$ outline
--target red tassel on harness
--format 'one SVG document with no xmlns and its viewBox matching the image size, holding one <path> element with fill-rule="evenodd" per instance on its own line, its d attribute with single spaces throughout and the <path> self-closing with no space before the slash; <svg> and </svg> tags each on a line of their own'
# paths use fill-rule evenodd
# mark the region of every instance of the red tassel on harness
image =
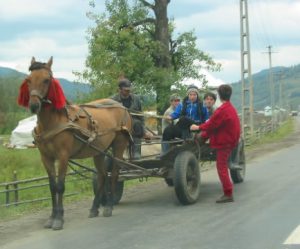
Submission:
<svg viewBox="0 0 300 249">
<path fill-rule="evenodd" d="M 51 83 L 49 87 L 47 99 L 51 101 L 51 105 L 56 109 L 62 109 L 66 104 L 66 99 L 61 86 L 58 80 L 53 78 Z M 18 103 L 20 106 L 27 107 L 29 106 L 29 92 L 28 85 L 26 80 L 24 80 L 20 87 L 19 92 L 18 99 Z"/>
<path fill-rule="evenodd" d="M 49 88 L 48 93 L 47 99 L 51 101 L 54 108 L 57 109 L 62 109 L 66 104 L 66 99 L 62 88 L 58 80 L 53 78 Z"/>
<path fill-rule="evenodd" d="M 21 85 L 19 91 L 18 99 L 18 103 L 19 105 L 24 107 L 28 107 L 29 101 L 29 92 L 28 85 L 26 80 L 24 80 Z"/>
</svg>

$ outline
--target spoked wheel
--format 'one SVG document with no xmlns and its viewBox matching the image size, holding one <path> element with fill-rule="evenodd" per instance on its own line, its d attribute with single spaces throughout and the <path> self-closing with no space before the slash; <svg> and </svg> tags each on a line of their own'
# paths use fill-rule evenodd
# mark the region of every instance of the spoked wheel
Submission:
<svg viewBox="0 0 300 249">
<path fill-rule="evenodd" d="M 200 192 L 200 171 L 197 159 L 193 153 L 188 151 L 183 151 L 178 154 L 175 159 L 174 165 L 174 169 L 175 173 L 174 182 L 175 190 L 177 197 L 181 204 L 186 205 L 195 203 L 198 200 Z"/>
<path fill-rule="evenodd" d="M 120 201 L 122 197 L 124 189 L 124 181 L 118 181 L 116 185 L 116 190 L 114 198 L 114 205 L 117 205 Z M 96 173 L 95 175 L 94 173 L 92 181 L 94 194 L 96 195 L 98 187 L 98 181 Z M 108 157 L 105 157 L 105 163 L 107 167 L 108 172 L 111 172 L 112 164 L 112 159 Z"/>
<path fill-rule="evenodd" d="M 238 146 L 233 150 L 229 158 L 229 164 L 230 174 L 233 182 L 236 183 L 240 183 L 244 181 L 246 169 L 245 154 L 244 147 L 244 143 L 243 139 L 240 139 Z"/>
</svg>

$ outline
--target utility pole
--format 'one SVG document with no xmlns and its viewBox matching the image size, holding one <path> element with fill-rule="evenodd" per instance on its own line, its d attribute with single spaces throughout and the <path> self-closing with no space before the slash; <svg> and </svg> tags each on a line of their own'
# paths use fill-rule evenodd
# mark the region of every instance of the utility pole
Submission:
<svg viewBox="0 0 300 249">
<path fill-rule="evenodd" d="M 272 46 L 269 45 L 267 48 L 268 48 L 268 52 L 269 62 L 269 77 L 270 95 L 270 100 L 271 104 L 272 116 L 271 122 L 272 132 L 274 129 L 274 113 L 275 109 L 274 102 L 274 84 L 273 80 L 272 65 Z"/>
<path fill-rule="evenodd" d="M 282 118 L 283 105 L 282 107 L 282 94 L 283 96 L 282 92 L 283 88 L 282 90 L 282 74 L 280 75 L 279 84 L 279 105 L 280 109 L 279 110 L 279 116 L 280 114 L 279 119 L 280 125 L 283 119 Z"/>
<path fill-rule="evenodd" d="M 251 67 L 250 45 L 249 32 L 248 8 L 247 0 L 240 0 L 240 33 L 241 55 L 241 72 L 242 94 L 242 136 L 245 137 L 245 127 L 250 128 L 250 133 L 252 137 L 254 133 L 253 120 L 253 110 L 254 112 L 253 103 L 253 85 Z"/>
<path fill-rule="evenodd" d="M 282 122 L 282 112 L 284 108 L 283 107 L 283 71 L 280 71 L 279 74 L 279 98 L 280 116 L 279 115 L 280 120 L 278 121 Z"/>
</svg>

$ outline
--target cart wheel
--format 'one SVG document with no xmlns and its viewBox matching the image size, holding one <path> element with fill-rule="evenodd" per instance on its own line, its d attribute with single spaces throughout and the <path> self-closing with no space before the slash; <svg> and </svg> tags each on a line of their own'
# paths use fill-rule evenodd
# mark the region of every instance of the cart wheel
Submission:
<svg viewBox="0 0 300 249">
<path fill-rule="evenodd" d="M 124 189 L 124 181 L 118 181 L 116 185 L 116 190 L 114 198 L 114 205 L 117 205 L 120 201 L 122 197 Z M 95 174 L 93 174 L 93 178 L 92 181 L 94 194 L 95 196 L 98 188 L 98 184 L 97 175 Z M 111 170 L 112 159 L 108 157 L 105 157 L 105 161 L 107 168 L 108 172 L 112 171 Z"/>
<path fill-rule="evenodd" d="M 200 171 L 197 159 L 193 153 L 188 151 L 183 151 L 176 156 L 174 164 L 175 176 L 174 180 L 175 190 L 177 197 L 181 204 L 186 205 L 194 203 L 198 200 L 200 191 Z"/>
<path fill-rule="evenodd" d="M 241 138 L 238 145 L 232 152 L 229 159 L 229 164 L 230 174 L 233 182 L 236 183 L 240 183 L 244 181 L 246 168 L 245 156 L 244 147 L 244 142 Z"/>
<path fill-rule="evenodd" d="M 169 187 L 173 187 L 174 186 L 174 182 L 173 179 L 169 178 L 164 178 L 164 179 L 166 183 Z"/>
</svg>

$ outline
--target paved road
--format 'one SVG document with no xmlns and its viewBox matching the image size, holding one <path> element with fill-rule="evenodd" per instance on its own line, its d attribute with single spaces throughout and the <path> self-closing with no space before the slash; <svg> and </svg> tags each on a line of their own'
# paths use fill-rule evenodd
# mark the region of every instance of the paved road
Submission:
<svg viewBox="0 0 300 249">
<path fill-rule="evenodd" d="M 176 199 L 173 189 L 165 186 L 164 182 L 159 180 L 150 186 L 151 190 L 136 190 L 133 194 L 126 196 L 119 205 L 115 207 L 113 217 L 109 218 L 100 217 L 92 219 L 85 218 L 74 220 L 69 220 L 66 212 L 66 221 L 63 231 L 41 230 L 29 234 L 25 237 L 1 246 L 0 248 L 11 249 L 55 249 L 63 248 L 68 249 L 96 249 L 117 248 L 128 249 L 136 248 L 141 249 L 191 249 L 195 248 L 208 249 L 275 249 L 300 248 L 300 197 L 300 167 L 299 163 L 300 155 L 300 143 L 290 147 L 253 160 L 247 166 L 246 181 L 235 186 L 235 203 L 216 204 L 215 201 L 221 194 L 218 178 L 214 169 L 202 173 L 202 190 L 199 202 L 190 206 L 181 206 Z"/>
</svg>

